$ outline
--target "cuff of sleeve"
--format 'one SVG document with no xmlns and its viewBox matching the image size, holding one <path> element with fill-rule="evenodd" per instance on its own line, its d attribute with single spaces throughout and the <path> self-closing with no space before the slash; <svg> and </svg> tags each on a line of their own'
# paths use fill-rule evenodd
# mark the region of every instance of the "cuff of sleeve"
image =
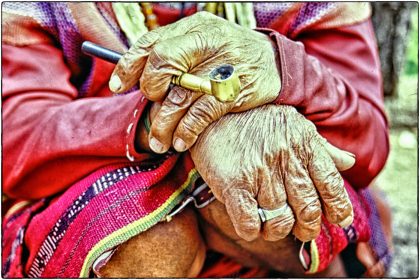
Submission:
<svg viewBox="0 0 420 280">
<path fill-rule="evenodd" d="M 284 103 L 285 98 L 289 92 L 291 92 L 294 84 L 293 81 L 293 77 L 296 77 L 293 70 L 290 69 L 297 64 L 293 62 L 293 58 L 297 57 L 300 53 L 304 52 L 304 46 L 301 42 L 297 42 L 290 40 L 283 35 L 276 31 L 272 29 L 266 28 L 256 28 L 255 30 L 262 33 L 266 34 L 275 43 L 278 54 L 279 60 L 280 66 L 279 64 L 281 79 L 281 89 L 277 98 L 272 103 L 279 104 Z"/>
<path fill-rule="evenodd" d="M 140 153 L 136 151 L 135 146 L 135 141 L 137 126 L 140 125 L 140 120 L 143 113 L 145 113 L 145 110 L 149 102 L 144 96 L 144 95 L 139 92 L 133 92 L 132 94 L 140 96 L 137 101 L 135 107 L 130 110 L 132 111 L 128 113 L 130 117 L 127 125 L 125 141 L 125 154 L 128 160 L 132 162 L 139 158 L 144 158 L 144 153 Z"/>
</svg>

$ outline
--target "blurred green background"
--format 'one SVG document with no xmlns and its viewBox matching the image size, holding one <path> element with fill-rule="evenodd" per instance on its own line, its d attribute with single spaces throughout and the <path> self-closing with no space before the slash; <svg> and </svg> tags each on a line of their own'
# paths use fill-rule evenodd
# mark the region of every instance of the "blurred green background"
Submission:
<svg viewBox="0 0 420 280">
<path fill-rule="evenodd" d="M 407 46 L 407 50 L 406 61 L 405 65 L 404 74 L 409 76 L 414 75 L 414 76 L 418 74 L 418 19 L 418 11 L 416 8 L 412 13 L 411 18 L 412 28 L 410 32 L 409 39 Z"/>
<path fill-rule="evenodd" d="M 397 96 L 385 98 L 385 105 L 391 127 L 390 131 L 391 151 L 386 166 L 377 179 L 377 184 L 386 193 L 393 212 L 393 225 L 394 257 L 388 277 L 397 278 L 418 278 L 419 251 L 418 244 L 418 169 L 418 55 L 418 8 L 412 10 L 412 27 L 408 39 L 405 62 L 400 77 Z"/>
</svg>

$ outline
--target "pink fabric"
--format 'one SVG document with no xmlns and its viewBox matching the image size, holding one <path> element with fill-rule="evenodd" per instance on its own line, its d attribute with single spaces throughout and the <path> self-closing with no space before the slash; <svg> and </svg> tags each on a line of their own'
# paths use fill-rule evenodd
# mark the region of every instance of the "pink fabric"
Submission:
<svg viewBox="0 0 420 280">
<path fill-rule="evenodd" d="M 3 277 L 52 277 L 67 278 L 79 277 L 83 265 L 92 249 L 104 239 L 113 236 L 97 255 L 122 243 L 132 237 L 146 230 L 164 218 L 185 196 L 192 189 L 198 174 L 193 168 L 191 159 L 187 156 L 180 156 L 176 154 L 168 154 L 149 161 L 145 161 L 140 165 L 133 164 L 129 166 L 121 165 L 113 165 L 92 174 L 71 187 L 63 194 L 54 198 L 42 200 L 15 213 L 7 218 L 3 223 L 4 239 L 3 254 Z M 184 185 L 185 189 L 174 197 L 174 193 Z M 128 228 L 124 233 L 115 233 L 123 228 Z M 23 254 L 23 250 L 27 250 L 30 255 Z M 141 219 L 149 215 L 148 221 Z M 177 170 L 172 169 L 177 163 Z"/>
<path fill-rule="evenodd" d="M 319 262 L 319 265 L 316 272 L 319 272 L 328 267 L 331 262 L 349 243 L 366 242 L 370 239 L 370 227 L 368 223 L 368 219 L 367 212 L 370 206 L 362 203 L 361 204 L 360 197 L 349 184 L 349 183 L 345 181 L 345 187 L 351 200 L 354 212 L 354 221 L 348 228 L 343 229 L 337 225 L 333 225 L 326 220 L 325 216 L 322 217 L 322 229 L 320 234 L 315 241 L 317 246 Z"/>
</svg>

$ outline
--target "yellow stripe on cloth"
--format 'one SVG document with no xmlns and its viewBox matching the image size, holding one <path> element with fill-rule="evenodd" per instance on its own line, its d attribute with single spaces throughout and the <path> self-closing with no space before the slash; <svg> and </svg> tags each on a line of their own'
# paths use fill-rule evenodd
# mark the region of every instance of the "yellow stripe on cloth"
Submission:
<svg viewBox="0 0 420 280">
<path fill-rule="evenodd" d="M 308 272 L 311 273 L 315 273 L 318 271 L 319 263 L 319 255 L 317 246 L 315 240 L 312 240 L 311 243 L 310 247 L 311 259 L 311 264 Z"/>
<path fill-rule="evenodd" d="M 94 246 L 89 252 L 84 261 L 79 278 L 87 278 L 91 267 L 94 262 L 102 253 L 111 248 L 146 230 L 161 220 L 165 214 L 165 210 L 171 211 L 171 206 L 175 206 L 183 198 L 179 195 L 186 189 L 200 176 L 196 169 L 192 169 L 189 173 L 186 181 L 159 207 L 151 213 L 128 225 L 114 232 L 103 239 Z"/>
<path fill-rule="evenodd" d="M 28 205 L 32 203 L 31 201 L 20 201 L 12 206 L 7 212 L 4 217 L 4 219 L 10 218 L 9 217 L 13 214 L 17 212 L 17 211 Z"/>
</svg>

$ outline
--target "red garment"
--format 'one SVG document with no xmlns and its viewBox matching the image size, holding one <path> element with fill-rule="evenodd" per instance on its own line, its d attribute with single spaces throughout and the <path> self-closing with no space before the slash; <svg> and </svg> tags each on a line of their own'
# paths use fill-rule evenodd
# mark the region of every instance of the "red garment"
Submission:
<svg viewBox="0 0 420 280">
<path fill-rule="evenodd" d="M 126 162 L 127 147 L 130 154 L 140 159 L 148 156 L 134 151 L 134 133 L 137 122 L 146 103 L 140 94 L 135 93 L 112 98 L 106 85 L 113 66 L 96 59 L 95 63 L 100 65 L 96 90 L 84 98 L 78 99 L 76 89 L 69 81 L 70 72 L 62 58 L 61 52 L 52 43 L 31 45 L 21 47 L 4 45 L 2 58 L 3 66 L 3 190 L 10 197 L 39 198 L 60 192 L 100 167 L 119 162 Z M 271 37 L 277 42 L 281 65 L 282 89 L 276 102 L 294 106 L 317 126 L 319 132 L 335 145 L 356 154 L 356 165 L 343 175 L 356 188 L 366 187 L 379 172 L 385 163 L 389 151 L 387 123 L 383 108 L 379 60 L 370 21 L 355 25 L 324 30 L 306 30 L 291 41 L 279 33 L 271 32 Z"/>
<path fill-rule="evenodd" d="M 327 30 L 322 30 L 300 34 L 294 39 L 299 42 L 294 42 L 274 31 L 269 34 L 277 43 L 280 57 L 282 88 L 276 103 L 291 105 L 316 125 L 318 132 L 336 146 L 356 155 L 356 165 L 348 171 L 343 172 L 343 176 L 356 188 L 367 187 L 384 166 L 389 152 L 388 125 L 384 110 L 380 64 L 374 32 L 370 20 L 356 25 Z"/>
<path fill-rule="evenodd" d="M 98 168 L 115 163 L 127 162 L 126 153 L 126 143 L 129 144 L 129 153 L 140 160 L 148 157 L 147 154 L 137 154 L 134 149 L 134 127 L 128 135 L 127 130 L 130 123 L 136 124 L 146 103 L 142 95 L 135 93 L 112 98 L 106 82 L 112 71 L 113 65 L 96 60 L 102 64 L 102 75 L 104 79 L 92 96 L 76 100 L 77 92 L 74 86 L 69 82 L 70 72 L 62 58 L 60 50 L 51 45 L 41 44 L 21 47 L 4 45 L 2 58 L 3 68 L 3 150 L 4 154 L 3 171 L 3 190 L 8 196 L 31 199 L 44 197 L 62 191 Z M 135 117 L 134 111 L 138 110 Z"/>
</svg>

